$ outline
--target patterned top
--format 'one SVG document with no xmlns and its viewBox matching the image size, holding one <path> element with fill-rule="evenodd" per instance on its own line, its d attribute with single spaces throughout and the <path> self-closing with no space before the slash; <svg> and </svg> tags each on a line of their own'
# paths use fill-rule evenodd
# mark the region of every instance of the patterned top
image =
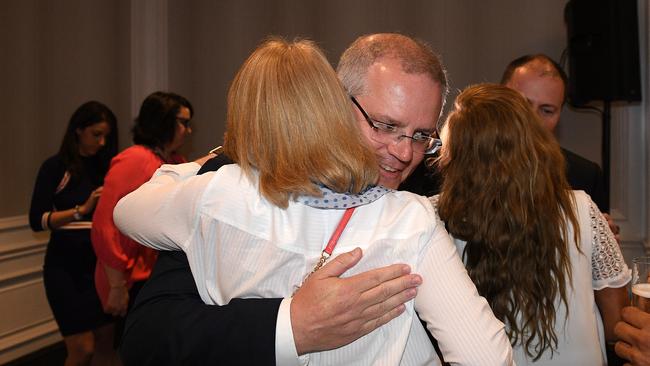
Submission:
<svg viewBox="0 0 650 366">
<path fill-rule="evenodd" d="M 568 243 L 573 281 L 567 288 L 568 314 L 567 309 L 557 298 L 555 306 L 557 312 L 555 332 L 558 337 L 558 347 L 551 360 L 551 353 L 547 351 L 534 365 L 606 365 L 604 331 L 601 317 L 594 298 L 594 292 L 607 287 L 618 288 L 626 285 L 631 280 L 631 275 L 622 255 L 619 246 L 604 217 L 589 196 L 584 191 L 573 191 L 576 203 L 578 221 L 580 226 L 580 254 L 574 242 Z M 533 364 L 521 346 L 517 345 L 513 349 L 516 362 L 518 366 Z M 454 238 L 459 255 L 462 255 L 466 242 Z M 437 212 L 438 195 L 430 198 Z M 570 227 L 568 237 L 572 239 L 575 228 Z"/>
<path fill-rule="evenodd" d="M 343 208 L 356 207 L 370 203 L 380 198 L 385 194 L 389 192 L 394 192 L 393 190 L 380 186 L 369 187 L 364 191 L 357 195 L 346 193 L 337 193 L 324 186 L 319 187 L 323 196 L 323 197 L 302 196 L 298 198 L 298 201 L 306 205 L 317 208 L 334 209 L 339 209 Z"/>
</svg>

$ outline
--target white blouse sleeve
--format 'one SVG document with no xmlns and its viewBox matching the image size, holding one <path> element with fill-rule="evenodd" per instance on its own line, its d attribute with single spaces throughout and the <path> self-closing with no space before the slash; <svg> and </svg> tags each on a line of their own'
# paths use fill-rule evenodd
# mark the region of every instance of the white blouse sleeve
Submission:
<svg viewBox="0 0 650 366">
<path fill-rule="evenodd" d="M 151 180 L 121 199 L 116 206 L 113 213 L 114 222 L 121 232 L 141 244 L 154 249 L 163 250 L 178 250 L 183 249 L 198 219 L 200 199 L 204 190 L 213 174 L 195 175 L 201 167 L 195 163 L 186 163 L 173 165 L 162 165 L 154 174 Z"/>
<path fill-rule="evenodd" d="M 593 201 L 589 200 L 589 211 L 591 226 L 591 238 L 583 238 L 580 240 L 592 240 L 592 246 L 591 260 L 592 264 L 592 281 L 594 290 L 600 290 L 606 287 L 615 288 L 619 288 L 626 285 L 631 279 L 630 271 L 625 262 L 619 246 L 606 220 Z"/>
<path fill-rule="evenodd" d="M 463 365 L 513 365 L 512 349 L 503 323 L 494 316 L 487 301 L 479 295 L 475 286 L 469 277 L 453 243 L 438 218 L 428 244 L 424 246 L 418 271 L 423 276 L 423 284 L 419 287 L 415 305 L 419 315 L 427 324 L 427 328 L 437 340 L 446 362 Z"/>
</svg>

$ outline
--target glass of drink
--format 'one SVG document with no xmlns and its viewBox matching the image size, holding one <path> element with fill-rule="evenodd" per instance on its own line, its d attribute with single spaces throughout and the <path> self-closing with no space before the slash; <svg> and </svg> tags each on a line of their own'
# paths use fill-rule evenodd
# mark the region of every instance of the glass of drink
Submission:
<svg viewBox="0 0 650 366">
<path fill-rule="evenodd" d="M 646 312 L 650 312 L 650 281 L 649 277 L 650 273 L 650 257 L 638 257 L 633 259 L 632 264 L 633 264 L 632 275 L 632 285 L 631 289 L 632 295 L 632 305 Z"/>
</svg>

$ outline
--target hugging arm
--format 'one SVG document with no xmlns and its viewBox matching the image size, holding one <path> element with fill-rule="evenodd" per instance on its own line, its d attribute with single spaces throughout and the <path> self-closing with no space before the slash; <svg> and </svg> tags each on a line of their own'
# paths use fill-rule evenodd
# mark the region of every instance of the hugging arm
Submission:
<svg viewBox="0 0 650 366">
<path fill-rule="evenodd" d="M 280 304 L 288 299 L 235 299 L 223 306 L 204 304 L 200 297 L 185 254 L 181 252 L 161 252 L 150 279 L 140 292 L 132 312 L 128 315 L 121 352 L 125 365 L 152 365 L 257 364 L 270 365 L 292 353 L 302 354 L 342 346 L 386 323 L 404 311 L 403 303 L 414 297 L 421 278 L 410 273 L 408 266 L 394 265 L 370 271 L 343 279 L 337 277 L 357 263 L 362 254 L 357 250 L 334 258 L 315 275 L 310 277 L 295 295 L 290 305 L 289 324 L 277 324 Z M 161 234 L 152 228 L 144 228 L 148 245 L 159 249 L 175 249 L 179 247 L 171 238 L 176 236 L 154 237 Z M 277 335 L 276 326 L 292 331 L 295 344 L 294 350 L 276 349 Z M 215 170 L 224 163 L 219 156 L 207 162 L 202 170 Z M 121 207 L 138 215 L 137 200 Z M 183 174 L 164 179 L 182 180 Z"/>
<path fill-rule="evenodd" d="M 439 222 L 428 244 L 423 248 L 419 270 L 423 278 L 423 283 L 418 290 L 415 306 L 421 319 L 425 321 L 430 332 L 438 341 L 439 347 L 447 363 L 464 365 L 509 365 L 513 363 L 512 349 L 503 324 L 493 314 L 486 300 L 478 294 L 477 290 L 467 273 L 459 255 L 449 236 Z"/>
<path fill-rule="evenodd" d="M 282 299 L 235 299 L 227 305 L 221 306 L 206 305 L 200 298 L 185 253 L 178 251 L 161 252 L 150 279 L 141 290 L 132 309 L 127 318 L 120 351 L 122 360 L 125 365 L 189 365 L 252 364 L 271 365 L 275 363 L 275 324 L 278 310 Z"/>
</svg>

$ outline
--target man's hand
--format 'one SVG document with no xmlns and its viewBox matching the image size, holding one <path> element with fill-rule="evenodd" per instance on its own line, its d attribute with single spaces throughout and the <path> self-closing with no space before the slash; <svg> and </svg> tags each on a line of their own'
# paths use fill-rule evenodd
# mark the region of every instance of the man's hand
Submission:
<svg viewBox="0 0 650 366">
<path fill-rule="evenodd" d="M 292 327 L 298 355 L 336 348 L 348 344 L 400 315 L 405 309 L 404 303 L 414 298 L 417 292 L 417 288 L 422 282 L 420 275 L 410 274 L 410 266 L 403 264 L 397 264 L 361 273 L 351 277 L 342 279 L 339 276 L 358 263 L 362 256 L 361 249 L 357 248 L 350 252 L 339 255 L 309 277 L 293 297 L 290 310 Z"/>
<path fill-rule="evenodd" d="M 615 352 L 621 357 L 630 361 L 631 363 L 625 365 L 644 366 L 650 366 L 650 314 L 642 311 L 634 307 L 626 307 L 621 311 L 622 320 L 616 324 L 614 331 L 616 335 L 620 340 L 615 344 Z"/>
</svg>

